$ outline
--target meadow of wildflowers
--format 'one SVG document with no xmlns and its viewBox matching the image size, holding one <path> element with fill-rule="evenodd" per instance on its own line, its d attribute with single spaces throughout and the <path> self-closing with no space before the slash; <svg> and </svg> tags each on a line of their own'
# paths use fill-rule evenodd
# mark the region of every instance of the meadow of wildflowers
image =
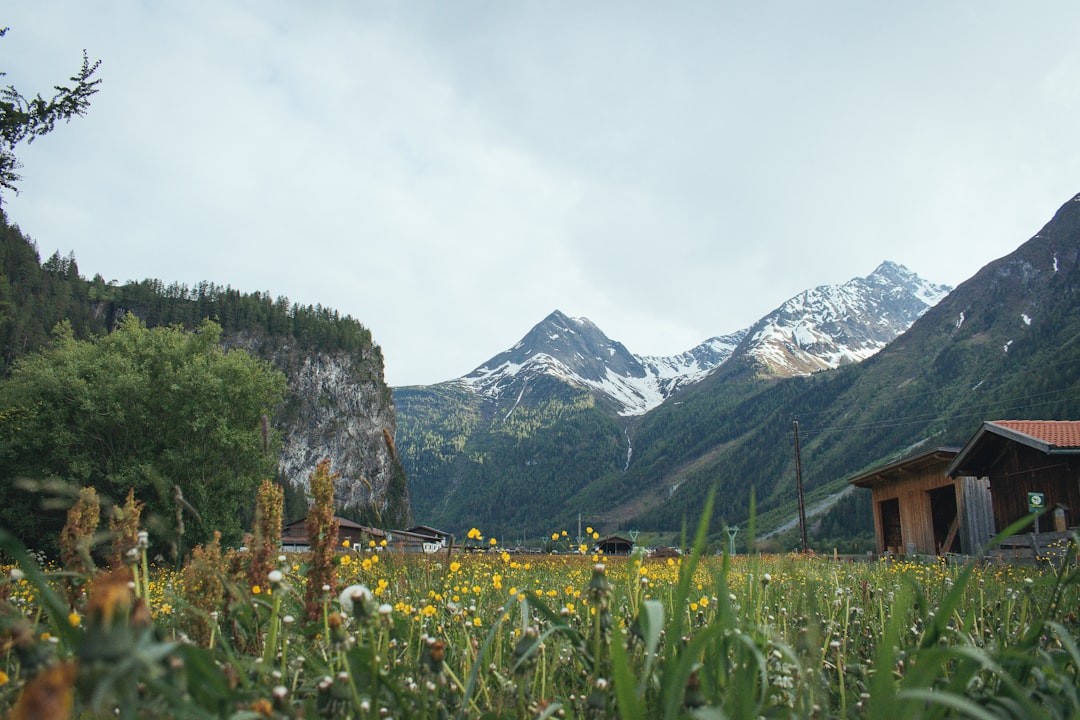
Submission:
<svg viewBox="0 0 1080 720">
<path fill-rule="evenodd" d="M 103 717 L 338 718 L 490 718 L 1077 717 L 1080 712 L 1080 581 L 1075 542 L 1054 565 L 953 564 L 888 559 L 857 563 L 802 556 L 703 556 L 700 535 L 695 551 L 678 558 L 605 557 L 576 546 L 558 555 L 513 555 L 474 527 L 468 542 L 484 552 L 402 555 L 374 542 L 350 547 L 329 527 L 320 531 L 334 553 L 271 554 L 198 548 L 183 570 L 145 565 L 145 538 L 112 569 L 64 568 L 32 556 L 14 539 L 0 533 L 0 543 L 10 561 L 0 582 L 0 716 L 19 718 Z M 252 557 L 259 558 L 258 577 L 250 574 Z M 275 543 L 272 531 L 259 542 Z"/>
</svg>

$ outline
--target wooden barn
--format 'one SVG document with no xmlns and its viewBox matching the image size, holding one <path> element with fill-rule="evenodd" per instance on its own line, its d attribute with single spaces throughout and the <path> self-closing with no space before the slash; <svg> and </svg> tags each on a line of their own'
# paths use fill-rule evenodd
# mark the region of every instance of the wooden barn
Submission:
<svg viewBox="0 0 1080 720">
<path fill-rule="evenodd" d="M 614 556 L 629 555 L 633 549 L 635 543 L 631 540 L 617 535 L 611 535 L 598 541 L 597 546 L 598 551 L 603 554 L 609 556 Z"/>
<path fill-rule="evenodd" d="M 973 476 L 986 479 L 990 485 L 994 521 L 1001 530 L 1029 513 L 1030 493 L 1037 493 L 1050 515 L 1041 521 L 1041 532 L 1075 526 L 1080 512 L 1080 421 L 1053 421 L 1024 420 L 1020 421 L 986 421 L 953 459 L 946 471 L 950 477 Z"/>
<path fill-rule="evenodd" d="M 430 526 L 422 525 L 417 525 L 407 529 L 407 532 L 419 535 L 427 536 L 438 540 L 444 548 L 449 546 L 454 539 L 454 535 L 448 532 L 437 529 Z"/>
<path fill-rule="evenodd" d="M 946 471 L 960 451 L 954 447 L 938 447 L 874 468 L 848 480 L 852 485 L 871 489 L 877 549 L 878 553 L 937 555 L 948 553 L 979 554 L 994 533 L 989 484 L 984 478 L 961 475 L 951 478 Z"/>
<path fill-rule="evenodd" d="M 395 551 L 407 553 L 422 553 L 431 554 L 439 552 L 447 547 L 447 542 L 443 536 L 428 531 L 433 529 L 418 526 L 409 530 L 392 530 L 389 534 L 389 547 Z"/>
<path fill-rule="evenodd" d="M 386 533 L 380 529 L 364 526 L 344 518 L 335 516 L 338 526 L 338 544 L 340 552 L 348 549 L 341 543 L 345 540 L 349 540 L 351 547 L 367 547 L 369 541 L 373 540 L 378 543 L 387 538 Z M 282 533 L 282 549 L 286 551 L 301 552 L 306 552 L 310 550 L 306 525 L 306 518 L 302 518 L 284 526 Z"/>
</svg>

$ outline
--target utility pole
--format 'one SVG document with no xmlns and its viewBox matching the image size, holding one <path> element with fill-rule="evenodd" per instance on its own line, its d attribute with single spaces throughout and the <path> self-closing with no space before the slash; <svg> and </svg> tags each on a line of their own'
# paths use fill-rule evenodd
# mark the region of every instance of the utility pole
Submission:
<svg viewBox="0 0 1080 720">
<path fill-rule="evenodd" d="M 806 531 L 806 520 L 800 451 L 799 426 L 797 419 L 793 420 L 796 478 L 798 498 L 798 507 L 801 542 L 801 553 L 806 554 L 808 550 L 807 536 Z"/>
</svg>

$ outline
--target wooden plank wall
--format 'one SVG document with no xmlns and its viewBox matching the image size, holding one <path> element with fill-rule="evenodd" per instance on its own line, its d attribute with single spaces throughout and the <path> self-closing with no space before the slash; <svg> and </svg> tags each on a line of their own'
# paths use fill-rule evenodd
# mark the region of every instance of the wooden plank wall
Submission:
<svg viewBox="0 0 1080 720">
<path fill-rule="evenodd" d="M 942 471 L 946 466 L 942 465 L 936 468 L 914 471 L 901 479 L 884 482 L 872 488 L 875 510 L 875 518 L 879 520 L 878 503 L 885 500 L 896 498 L 899 503 L 903 546 L 895 550 L 901 553 L 906 553 L 908 543 L 914 543 L 916 554 L 936 554 L 934 533 L 929 491 L 937 488 L 956 485 L 953 480 L 944 476 Z"/>
<path fill-rule="evenodd" d="M 991 470 L 989 479 L 991 484 L 994 519 L 998 528 L 1002 528 L 1028 514 L 1028 492 L 1041 492 L 1045 493 L 1046 507 L 1052 508 L 1059 503 L 1069 508 L 1067 520 L 1070 526 L 1076 526 L 1080 520 L 1080 461 L 1067 457 L 1046 455 L 1036 450 L 1014 443 Z M 1041 522 L 1046 525 L 1043 530 L 1052 529 L 1052 518 L 1046 517 Z"/>
<path fill-rule="evenodd" d="M 962 552 L 968 555 L 979 555 L 996 533 L 992 501 L 990 490 L 990 481 L 986 478 L 965 477 L 957 478 L 959 514 Z"/>
</svg>

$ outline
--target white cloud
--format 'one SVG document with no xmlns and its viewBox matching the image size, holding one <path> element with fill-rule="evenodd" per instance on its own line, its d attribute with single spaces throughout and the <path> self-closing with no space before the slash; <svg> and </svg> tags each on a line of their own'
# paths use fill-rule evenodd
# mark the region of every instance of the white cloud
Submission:
<svg viewBox="0 0 1080 720">
<path fill-rule="evenodd" d="M 24 150 L 22 193 L 5 199 L 10 216 L 39 241 L 43 252 L 74 250 L 83 272 L 122 280 L 152 277 L 191 283 L 204 279 L 334 307 L 368 324 L 384 351 L 391 384 L 434 382 L 462 375 L 511 344 L 554 308 L 591 320 L 641 355 L 679 352 L 708 337 L 743 327 L 804 288 L 867 274 L 884 258 L 901 262 L 931 280 L 956 284 L 1026 240 L 1074 193 L 1080 156 L 1071 141 L 1080 100 L 1072 35 L 1080 9 L 1068 1 L 1021 7 L 1003 3 L 911 3 L 882 7 L 852 1 L 826 5 L 774 2 L 737 6 L 692 1 L 675 8 L 649 3 L 324 3 L 317 5 L 233 0 L 212 4 L 48 0 L 6 8 L 3 69 L 20 90 L 46 89 L 75 70 L 82 47 L 104 60 L 91 112 Z"/>
</svg>

